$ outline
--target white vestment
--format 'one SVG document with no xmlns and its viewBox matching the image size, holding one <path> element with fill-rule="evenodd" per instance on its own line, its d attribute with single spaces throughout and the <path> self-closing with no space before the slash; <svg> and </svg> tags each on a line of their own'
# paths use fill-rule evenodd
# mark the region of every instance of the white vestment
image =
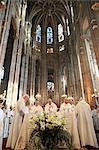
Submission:
<svg viewBox="0 0 99 150">
<path fill-rule="evenodd" d="M 50 113 L 55 112 L 56 114 L 57 110 L 57 105 L 56 104 L 52 102 L 50 106 L 48 102 L 45 106 L 45 113 Z"/>
<path fill-rule="evenodd" d="M 92 115 L 94 127 L 97 139 L 98 143 L 99 146 L 99 108 L 96 109 L 92 110 Z"/>
<path fill-rule="evenodd" d="M 72 108 L 72 105 L 68 103 L 69 104 L 64 103 L 62 104 L 61 104 L 60 108 L 60 112 L 66 120 L 66 129 L 70 134 L 72 137 L 73 148 L 81 149 L 80 148 L 80 143 L 78 131 L 77 124 L 77 120 L 75 110 L 73 106 Z"/>
<path fill-rule="evenodd" d="M 2 145 L 3 133 L 3 118 L 4 116 L 3 111 L 0 107 L 0 150 L 2 150 Z"/>
<path fill-rule="evenodd" d="M 8 114 L 5 114 L 4 116 L 4 120 L 3 123 L 4 121 L 3 130 L 3 138 L 7 138 L 8 137 L 9 129 L 9 118 Z"/>
<path fill-rule="evenodd" d="M 35 113 L 34 114 L 38 113 L 42 113 L 43 112 L 43 108 L 39 105 L 38 106 L 34 105 L 31 107 L 31 113 Z"/>
<path fill-rule="evenodd" d="M 27 113 L 27 107 L 25 106 L 25 102 L 23 98 L 22 98 L 18 100 L 15 110 L 12 122 L 9 132 L 9 134 L 6 147 L 11 147 L 13 150 L 14 148 L 19 135 L 22 123 L 23 117 L 22 113 L 25 113 L 23 114 Z"/>
<path fill-rule="evenodd" d="M 32 106 L 30 113 L 25 115 L 21 128 L 19 136 L 15 147 L 15 150 L 22 150 L 26 148 L 26 144 L 27 146 L 29 142 L 30 133 L 32 128 L 31 125 L 31 124 L 29 120 L 32 115 L 33 117 L 33 114 L 38 114 L 43 113 L 43 109 L 40 105 L 36 106 L 34 106 L 36 105 Z"/>
<path fill-rule="evenodd" d="M 94 129 L 92 117 L 91 112 L 90 105 L 88 103 L 87 104 L 85 100 L 82 100 L 81 102 L 80 100 L 76 106 L 76 109 L 78 122 L 78 126 L 81 143 L 81 146 L 84 146 L 89 145 L 94 147 L 98 147 L 97 141 Z"/>
</svg>

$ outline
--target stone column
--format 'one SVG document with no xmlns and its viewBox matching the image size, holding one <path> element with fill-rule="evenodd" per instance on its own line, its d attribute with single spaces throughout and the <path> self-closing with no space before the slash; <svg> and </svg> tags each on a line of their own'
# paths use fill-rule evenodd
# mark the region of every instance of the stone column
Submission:
<svg viewBox="0 0 99 150">
<path fill-rule="evenodd" d="M 38 93 L 40 93 L 40 66 L 39 66 L 38 79 Z"/>
<path fill-rule="evenodd" d="M 25 53 L 22 58 L 21 72 L 20 83 L 20 85 L 19 90 L 20 88 L 19 93 L 19 98 L 22 97 L 23 93 L 24 85 L 24 80 L 25 66 L 25 56 L 26 58 Z"/>
<path fill-rule="evenodd" d="M 40 92 L 41 96 L 41 104 L 44 105 L 47 101 L 47 74 L 46 59 L 46 54 L 47 56 L 46 51 L 46 29 L 44 23 L 42 26 L 42 40 L 41 55 L 41 61 L 42 59 L 41 64 L 41 94 Z"/>
<path fill-rule="evenodd" d="M 74 58 L 73 49 L 74 49 L 73 45 L 71 45 L 72 42 L 73 44 L 72 39 L 70 45 L 69 44 L 70 47 L 69 51 L 70 59 L 70 64 L 71 68 L 70 66 L 71 70 L 70 68 L 71 72 L 70 74 L 72 75 L 70 75 L 71 77 L 70 81 L 71 79 L 71 95 L 69 95 L 75 97 L 77 95 L 76 90 L 75 82 L 77 82 L 75 80 L 74 69 L 73 56 Z M 68 65 L 69 65 L 69 64 L 68 63 Z M 78 66 L 77 65 L 77 67 L 78 67 Z M 78 77 L 79 79 L 79 76 Z"/>
<path fill-rule="evenodd" d="M 35 82 L 36 68 L 36 58 L 35 54 L 31 56 L 32 58 L 32 64 L 31 77 L 31 86 L 30 95 L 34 97 L 35 95 Z"/>
<path fill-rule="evenodd" d="M 10 71 L 9 79 L 8 83 L 7 94 L 7 101 L 6 102 L 8 106 L 8 108 L 11 104 L 13 91 L 13 86 L 15 85 L 13 85 L 15 73 L 16 60 L 17 56 L 17 49 L 18 41 L 18 37 L 15 37 L 13 47 L 12 57 Z M 17 31 L 17 35 L 19 35 L 20 19 L 17 23 L 18 23 L 18 25 L 17 28 L 18 26 Z"/>
<path fill-rule="evenodd" d="M 0 49 L 0 63 L 2 67 L 3 65 L 5 56 L 7 43 L 9 34 L 10 27 L 12 15 L 12 9 L 10 0 L 9 0 L 6 14 L 5 22 L 2 35 Z"/>
<path fill-rule="evenodd" d="M 59 67 L 58 69 L 59 65 L 59 57 L 58 54 L 59 56 L 58 52 L 59 54 L 58 44 L 57 46 L 58 38 L 57 40 L 58 34 L 58 28 L 56 23 L 55 22 L 54 33 L 54 83 L 55 87 L 54 96 L 54 102 L 59 106 L 60 103 L 59 98 Z"/>
<path fill-rule="evenodd" d="M 76 40 L 76 46 L 75 44 L 77 58 L 79 71 L 80 78 L 81 90 L 82 95 L 81 95 L 84 99 L 85 97 L 84 90 L 84 86 L 82 74 L 81 64 L 80 59 L 80 52 L 79 54 L 80 44 L 79 46 L 80 42 L 79 43 L 80 34 L 78 24 L 76 24 L 76 34 L 75 32 Z"/>
<path fill-rule="evenodd" d="M 0 10 L 0 40 L 2 35 L 3 22 L 5 25 L 6 21 L 6 16 L 8 15 L 7 11 L 8 13 L 7 9 L 8 11 L 9 4 L 8 7 Z M 7 0 L 5 0 L 5 5 L 7 5 Z M 10 2 L 10 1 L 9 0 L 9 2 Z"/>
<path fill-rule="evenodd" d="M 91 75 L 92 80 L 93 84 L 93 92 L 95 91 L 99 91 L 99 57 L 98 59 L 99 55 L 99 16 L 98 18 L 99 13 L 98 9 L 99 9 L 98 3 L 93 3 L 91 8 L 90 3 L 86 3 L 89 4 L 85 7 L 88 7 L 87 14 L 88 22 L 90 25 L 88 30 L 86 34 L 86 37 L 85 42 L 86 48 L 89 64 Z"/>
<path fill-rule="evenodd" d="M 89 28 L 90 28 L 91 38 L 93 45 L 95 55 L 98 67 L 99 69 L 99 2 L 95 2 L 91 5 L 89 2 L 86 4 L 87 10 L 87 14 L 86 14 L 88 17 L 88 21 L 90 25 Z"/>
<path fill-rule="evenodd" d="M 29 46 L 27 49 L 26 57 L 25 66 L 25 72 L 24 81 L 24 85 L 23 94 L 27 93 L 27 86 L 28 78 L 28 74 L 29 60 L 29 56 L 31 49 Z"/>
<path fill-rule="evenodd" d="M 27 7 L 26 3 L 23 3 L 22 8 L 22 17 L 20 18 L 22 18 L 20 26 L 19 40 L 18 47 L 18 53 L 16 63 L 16 70 L 15 74 L 14 87 L 13 92 L 12 105 L 13 107 L 16 103 L 18 94 L 18 87 L 19 81 L 20 67 L 21 59 L 22 49 L 24 37 L 25 22 L 25 18 L 26 8 Z"/>
<path fill-rule="evenodd" d="M 20 19 L 18 19 L 17 24 L 17 35 L 14 40 L 13 48 L 12 57 L 10 71 L 9 79 L 8 83 L 7 94 L 7 99 L 6 101 L 8 108 L 11 104 L 13 92 L 13 88 L 14 86 L 13 82 L 14 83 L 15 72 L 16 60 L 17 56 L 18 52 L 17 54 L 18 39 L 20 26 Z M 22 14 L 19 14 L 19 18 L 20 16 Z"/>
<path fill-rule="evenodd" d="M 22 59 L 21 73 L 20 84 L 20 90 L 19 97 L 20 97 L 24 94 L 26 94 L 23 92 L 26 92 L 27 86 L 27 79 L 28 73 L 27 75 L 28 69 L 28 62 L 29 56 L 31 49 L 30 43 L 31 39 L 31 28 L 32 26 L 30 22 L 26 22 L 25 27 L 25 32 L 26 30 L 25 34 L 24 49 L 24 53 Z M 24 15 L 25 18 L 25 13 L 23 13 Z M 25 90 L 24 87 L 24 83 L 25 85 Z M 26 76 L 25 74 L 26 72 Z"/>
</svg>

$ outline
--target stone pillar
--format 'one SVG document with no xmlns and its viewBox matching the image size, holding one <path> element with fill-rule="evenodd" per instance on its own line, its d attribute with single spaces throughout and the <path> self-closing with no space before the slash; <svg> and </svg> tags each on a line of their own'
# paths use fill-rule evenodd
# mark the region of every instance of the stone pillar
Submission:
<svg viewBox="0 0 99 150">
<path fill-rule="evenodd" d="M 11 1 L 9 0 L 8 4 L 7 9 L 6 15 L 5 22 L 2 35 L 1 39 L 0 52 L 0 63 L 2 67 L 3 65 L 5 56 L 7 43 L 9 34 L 10 27 L 12 15 L 12 12 Z"/>
<path fill-rule="evenodd" d="M 38 93 L 40 93 L 40 66 L 39 66 L 38 79 Z"/>
<path fill-rule="evenodd" d="M 20 84 L 20 90 L 19 97 L 20 97 L 24 94 L 26 93 L 27 85 L 27 79 L 28 73 L 27 75 L 28 69 L 28 62 L 29 56 L 31 49 L 30 43 L 31 39 L 31 28 L 32 26 L 30 22 L 26 22 L 25 27 L 25 32 L 26 30 L 25 35 L 24 48 L 23 52 L 24 50 L 24 53 L 22 59 L 21 73 Z M 25 90 L 24 87 L 24 83 L 25 85 Z M 24 12 L 23 14 L 25 14 Z M 24 16 L 25 18 L 25 15 Z"/>
<path fill-rule="evenodd" d="M 79 42 L 80 36 L 80 32 L 78 22 L 75 26 L 75 34 L 74 39 L 75 39 L 74 43 L 76 40 L 75 49 L 77 61 L 78 69 L 76 72 L 76 78 L 78 76 L 78 72 L 79 72 L 79 76 L 80 78 L 79 83 L 80 81 L 80 86 L 78 90 L 77 90 L 80 94 L 80 89 L 81 91 L 81 95 L 78 96 L 80 96 L 84 98 L 85 98 L 84 87 L 83 78 L 81 65 L 80 56 L 80 40 Z M 76 66 L 75 65 L 75 67 L 76 67 Z"/>
<path fill-rule="evenodd" d="M 28 78 L 28 74 L 29 60 L 29 56 L 31 49 L 29 46 L 27 49 L 26 57 L 25 66 L 25 70 L 24 81 L 24 85 L 23 94 L 27 93 L 27 86 Z"/>
<path fill-rule="evenodd" d="M 25 56 L 26 58 L 25 53 L 22 58 L 21 72 L 20 82 L 19 93 L 19 98 L 22 97 L 23 93 L 24 85 L 24 80 L 25 66 Z"/>
<path fill-rule="evenodd" d="M 85 7 L 88 7 L 87 14 L 88 22 L 90 25 L 88 30 L 86 34 L 86 37 L 85 42 L 87 54 L 89 62 L 90 71 L 93 85 L 93 92 L 95 91 L 99 91 L 99 16 L 98 18 L 99 12 L 99 7 L 98 3 L 93 3 L 91 7 L 89 2 L 88 4 L 87 2 L 87 6 Z"/>
<path fill-rule="evenodd" d="M 25 16 L 27 4 L 25 3 L 23 3 L 22 8 L 22 14 L 21 18 L 22 18 L 20 26 L 19 40 L 18 47 L 18 53 L 16 63 L 16 69 L 15 74 L 14 87 L 13 92 L 12 105 L 13 107 L 16 103 L 18 94 L 18 89 L 19 79 L 20 69 L 21 59 L 22 49 L 24 37 L 25 22 Z"/>
<path fill-rule="evenodd" d="M 35 55 L 30 56 L 33 58 L 31 58 L 32 60 L 32 64 L 31 77 L 31 83 L 30 96 L 33 96 L 34 98 L 35 94 L 35 77 L 36 73 L 35 75 L 36 71 L 36 59 Z"/>
<path fill-rule="evenodd" d="M 98 66 L 99 69 L 99 2 L 94 2 L 93 4 L 92 2 L 92 7 L 90 3 L 86 3 L 89 4 L 85 7 L 87 7 L 87 14 L 89 21 L 90 27 L 91 37 L 93 44 L 93 46 L 95 54 L 96 59 Z"/>
<path fill-rule="evenodd" d="M 94 51 L 93 48 L 92 42 L 90 38 L 89 40 L 87 39 L 83 40 L 85 41 L 86 50 L 89 63 L 89 65 L 91 76 L 92 81 L 93 85 L 93 91 L 96 91 L 94 90 L 99 91 L 99 80 L 98 82 L 99 74 L 98 65 L 97 64 Z"/>
<path fill-rule="evenodd" d="M 59 65 L 59 58 L 58 54 L 59 56 L 59 51 L 57 43 L 58 41 L 57 36 L 58 38 L 58 28 L 56 23 L 55 22 L 54 33 L 54 83 L 55 87 L 54 96 L 54 102 L 59 106 L 60 105 L 59 94 L 59 67 L 58 69 Z"/>
<path fill-rule="evenodd" d="M 8 108 L 11 104 L 13 92 L 14 82 L 15 73 L 16 63 L 17 53 L 18 55 L 17 50 L 18 40 L 20 25 L 20 19 L 18 19 L 17 24 L 17 35 L 14 40 L 13 48 L 12 57 L 10 71 L 9 79 L 8 83 L 7 94 L 7 99 L 6 101 Z M 19 18 L 20 16 L 22 14 L 19 14 Z"/>
<path fill-rule="evenodd" d="M 44 27 L 44 23 L 42 26 L 42 40 L 41 55 L 41 61 L 42 59 L 41 64 L 41 94 L 40 92 L 41 96 L 41 104 L 44 105 L 47 101 L 47 74 L 46 59 L 46 54 L 47 56 L 46 51 L 46 28 Z"/>
<path fill-rule="evenodd" d="M 75 97 L 77 95 L 76 90 L 75 81 L 76 83 L 75 79 L 74 68 L 75 70 L 73 60 L 74 55 L 73 50 L 74 49 L 73 45 L 70 45 L 73 43 L 71 39 L 71 42 L 69 46 L 70 46 L 69 52 L 70 58 L 71 74 L 70 72 L 71 76 L 71 95 L 69 95 Z M 68 65 L 69 65 L 69 64 L 68 63 Z M 77 67 L 78 67 L 78 66 L 77 65 Z M 79 76 L 78 77 L 79 79 Z"/>
<path fill-rule="evenodd" d="M 0 12 L 0 40 L 1 38 L 2 34 L 3 22 L 5 25 L 6 21 L 6 18 L 8 14 L 9 4 L 7 8 L 5 8 L 1 9 Z M 5 5 L 7 5 L 7 0 L 5 0 Z M 9 0 L 9 2 L 10 2 L 10 1 Z"/>
</svg>

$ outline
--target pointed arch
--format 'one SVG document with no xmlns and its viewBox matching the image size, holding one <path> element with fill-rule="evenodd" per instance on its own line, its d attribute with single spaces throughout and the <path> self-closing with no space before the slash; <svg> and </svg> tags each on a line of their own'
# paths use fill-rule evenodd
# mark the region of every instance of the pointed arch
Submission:
<svg viewBox="0 0 99 150">
<path fill-rule="evenodd" d="M 36 29 L 36 41 L 41 43 L 41 26 L 39 24 Z"/>
<path fill-rule="evenodd" d="M 60 23 L 58 26 L 58 38 L 59 42 L 62 42 L 64 40 L 63 27 Z"/>
<path fill-rule="evenodd" d="M 52 44 L 53 42 L 53 32 L 52 27 L 48 27 L 47 30 L 47 44 Z"/>
</svg>

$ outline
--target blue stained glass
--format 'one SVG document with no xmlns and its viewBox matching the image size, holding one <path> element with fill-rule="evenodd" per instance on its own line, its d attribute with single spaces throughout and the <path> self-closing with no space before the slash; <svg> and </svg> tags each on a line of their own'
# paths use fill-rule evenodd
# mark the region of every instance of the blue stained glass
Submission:
<svg viewBox="0 0 99 150">
<path fill-rule="evenodd" d="M 53 42 L 53 32 L 51 27 L 48 27 L 47 30 L 47 44 L 52 44 Z"/>
<path fill-rule="evenodd" d="M 38 25 L 36 31 L 36 41 L 40 42 L 41 44 L 41 27 L 42 26 Z"/>
</svg>

